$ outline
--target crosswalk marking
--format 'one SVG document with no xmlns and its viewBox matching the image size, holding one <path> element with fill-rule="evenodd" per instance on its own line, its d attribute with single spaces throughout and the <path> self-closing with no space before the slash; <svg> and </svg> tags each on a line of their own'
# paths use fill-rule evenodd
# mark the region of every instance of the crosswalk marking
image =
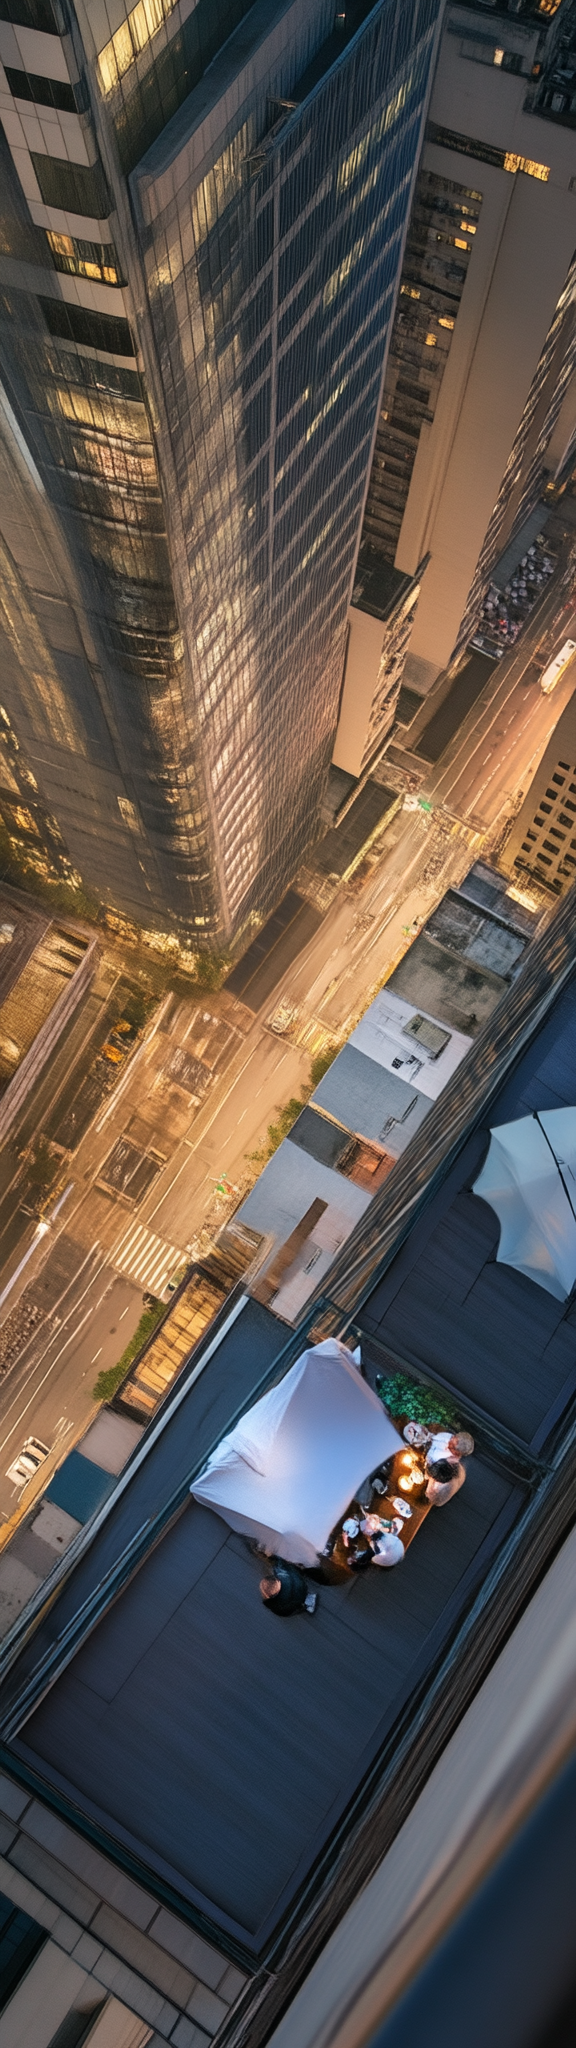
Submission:
<svg viewBox="0 0 576 2048">
<path fill-rule="evenodd" d="M 157 1294 L 161 1295 L 175 1269 L 183 1259 L 181 1251 L 144 1226 L 132 1224 L 110 1256 L 116 1268 Z"/>
</svg>

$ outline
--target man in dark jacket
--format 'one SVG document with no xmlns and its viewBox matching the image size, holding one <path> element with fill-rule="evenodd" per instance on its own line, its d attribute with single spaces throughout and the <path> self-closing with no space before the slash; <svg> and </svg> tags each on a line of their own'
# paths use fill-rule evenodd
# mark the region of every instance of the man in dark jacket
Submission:
<svg viewBox="0 0 576 2048">
<path fill-rule="evenodd" d="M 274 1557 L 271 1561 L 271 1572 L 260 1581 L 260 1593 L 267 1607 L 276 1613 L 285 1616 L 297 1613 L 304 1608 L 308 1594 L 307 1580 L 304 1573 L 297 1565 Z"/>
</svg>

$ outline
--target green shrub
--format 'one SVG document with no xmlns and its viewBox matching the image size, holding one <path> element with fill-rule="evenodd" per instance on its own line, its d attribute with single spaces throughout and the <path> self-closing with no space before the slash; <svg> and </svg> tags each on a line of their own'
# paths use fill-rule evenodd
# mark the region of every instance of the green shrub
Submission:
<svg viewBox="0 0 576 2048">
<path fill-rule="evenodd" d="M 95 1401 L 107 1401 L 111 1400 L 121 1384 L 130 1366 L 153 1332 L 165 1311 L 165 1304 L 158 1300 L 154 1307 L 146 1310 L 141 1317 L 135 1332 L 116 1365 L 100 1372 L 94 1387 L 92 1396 Z"/>
<path fill-rule="evenodd" d="M 332 1044 L 313 1058 L 311 1062 L 310 1073 L 310 1080 L 311 1090 L 315 1090 L 338 1054 L 339 1046 Z"/>
<path fill-rule="evenodd" d="M 211 992 L 217 992 L 220 988 L 225 976 L 229 972 L 230 962 L 227 957 L 216 953 L 197 955 L 193 979 L 197 986 Z"/>
<path fill-rule="evenodd" d="M 308 1101 L 312 1091 L 316 1088 L 336 1056 L 339 1049 L 337 1045 L 331 1045 L 311 1061 L 309 1084 L 302 1086 L 299 1096 L 292 1096 L 287 1103 L 276 1111 L 276 1122 L 269 1124 L 265 1141 L 258 1149 L 247 1155 L 249 1162 L 261 1169 L 265 1166 L 283 1141 L 289 1134 L 295 1122 Z"/>
<path fill-rule="evenodd" d="M 303 1090 L 299 1096 L 293 1096 L 277 1113 L 277 1122 L 269 1124 L 266 1139 L 262 1146 L 248 1156 L 250 1161 L 262 1167 L 266 1164 L 287 1136 L 306 1103 L 309 1090 Z"/>
<path fill-rule="evenodd" d="M 442 1394 L 433 1389 L 425 1387 L 399 1371 L 383 1380 L 376 1391 L 393 1420 L 405 1416 L 424 1427 L 435 1428 L 454 1428 L 457 1420 L 456 1410 L 453 1403 Z"/>
</svg>

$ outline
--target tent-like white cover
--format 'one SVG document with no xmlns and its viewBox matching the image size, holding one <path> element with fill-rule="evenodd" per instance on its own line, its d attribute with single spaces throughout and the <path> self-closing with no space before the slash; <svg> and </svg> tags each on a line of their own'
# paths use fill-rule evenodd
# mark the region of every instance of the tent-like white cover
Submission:
<svg viewBox="0 0 576 2048">
<path fill-rule="evenodd" d="M 380 1401 L 360 1375 L 349 1350 L 337 1340 L 330 1339 L 303 1353 L 280 1383 L 263 1396 L 221 1442 L 191 1489 L 194 1499 L 215 1510 L 234 1529 L 258 1541 L 271 1552 L 295 1563 L 315 1566 L 331 1532 L 364 1480 L 382 1462 L 403 1446 Z"/>
<path fill-rule="evenodd" d="M 513 1266 L 561 1301 L 567 1299 L 576 1278 L 576 1107 L 540 1112 L 493 1129 L 485 1164 L 474 1184 L 474 1192 L 490 1204 L 501 1222 L 501 1234 L 496 1260 Z"/>
</svg>

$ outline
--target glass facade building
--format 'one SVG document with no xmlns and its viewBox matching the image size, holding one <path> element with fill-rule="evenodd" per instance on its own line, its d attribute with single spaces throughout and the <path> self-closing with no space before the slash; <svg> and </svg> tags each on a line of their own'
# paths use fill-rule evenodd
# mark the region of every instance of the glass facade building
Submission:
<svg viewBox="0 0 576 2048">
<path fill-rule="evenodd" d="M 381 390 L 435 51 L 442 0 L 380 0 L 335 12 L 332 0 L 196 0 L 140 0 L 130 12 L 88 1 L 1 0 L 0 46 L 5 165 L 0 347 L 7 400 L 5 458 L 15 516 L 3 540 L 16 594 L 4 611 L 8 713 L 42 800 L 83 880 L 129 916 L 206 944 L 224 943 L 277 901 L 314 832 L 336 725 L 349 601 Z"/>
</svg>

